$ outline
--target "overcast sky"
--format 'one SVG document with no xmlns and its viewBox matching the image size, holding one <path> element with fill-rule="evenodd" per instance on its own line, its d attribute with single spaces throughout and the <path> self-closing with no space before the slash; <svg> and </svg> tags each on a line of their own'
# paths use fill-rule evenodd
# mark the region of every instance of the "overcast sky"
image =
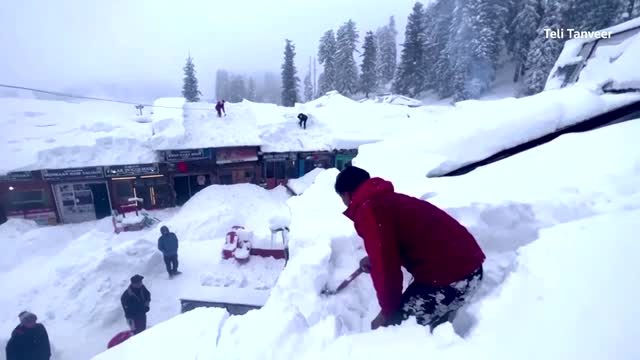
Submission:
<svg viewBox="0 0 640 360">
<path fill-rule="evenodd" d="M 188 52 L 194 57 L 202 92 L 211 97 L 215 72 L 219 67 L 238 72 L 273 70 L 279 72 L 282 61 L 285 37 L 292 39 L 296 45 L 298 69 L 302 80 L 306 71 L 309 56 L 317 55 L 318 40 L 326 29 L 335 29 L 350 17 L 356 22 L 361 41 L 365 32 L 386 24 L 390 15 L 395 15 L 401 43 L 407 18 L 415 0 L 179 0 L 0 0 L 0 82 L 59 90 L 66 87 L 105 82 L 121 84 L 128 87 L 139 87 L 143 84 L 162 84 L 177 94 L 180 90 L 183 65 Z"/>
</svg>

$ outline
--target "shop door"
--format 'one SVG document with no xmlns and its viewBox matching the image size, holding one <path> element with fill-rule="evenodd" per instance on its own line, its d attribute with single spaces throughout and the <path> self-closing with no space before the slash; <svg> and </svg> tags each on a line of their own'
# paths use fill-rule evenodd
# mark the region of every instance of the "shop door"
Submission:
<svg viewBox="0 0 640 360">
<path fill-rule="evenodd" d="M 188 201 L 190 197 L 189 180 L 189 176 L 180 176 L 178 177 L 174 177 L 174 190 L 176 194 L 176 205 L 181 206 Z"/>
<path fill-rule="evenodd" d="M 60 214 L 63 223 L 75 223 L 89 221 L 97 219 L 94 198 L 90 185 L 85 183 L 77 183 L 73 184 L 58 184 L 54 185 L 54 191 Z"/>
<path fill-rule="evenodd" d="M 97 219 L 101 219 L 110 216 L 112 211 L 109 199 L 109 195 L 106 184 L 102 183 L 102 184 L 89 184 L 93 197 L 95 212 Z"/>
</svg>

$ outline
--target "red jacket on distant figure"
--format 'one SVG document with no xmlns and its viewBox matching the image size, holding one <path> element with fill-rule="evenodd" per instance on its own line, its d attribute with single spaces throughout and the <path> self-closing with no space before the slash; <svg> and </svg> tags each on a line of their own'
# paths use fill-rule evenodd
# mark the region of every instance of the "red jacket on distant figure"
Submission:
<svg viewBox="0 0 640 360">
<path fill-rule="evenodd" d="M 402 265 L 413 275 L 415 283 L 435 287 L 444 287 L 454 282 L 462 280 L 482 265 L 485 255 L 472 235 L 459 222 L 442 210 L 426 201 L 395 192 L 392 183 L 379 178 L 371 178 L 361 185 L 352 196 L 350 205 L 344 214 L 353 221 L 357 232 L 364 241 L 365 248 L 371 263 L 371 276 L 383 314 L 390 316 L 400 308 L 403 285 Z"/>
</svg>

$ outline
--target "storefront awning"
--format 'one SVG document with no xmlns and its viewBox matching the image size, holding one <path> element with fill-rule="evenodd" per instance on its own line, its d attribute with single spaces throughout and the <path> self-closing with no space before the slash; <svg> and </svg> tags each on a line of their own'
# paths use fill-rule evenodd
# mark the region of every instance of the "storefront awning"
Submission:
<svg viewBox="0 0 640 360">
<path fill-rule="evenodd" d="M 216 164 L 224 164 L 242 162 L 249 162 L 258 160 L 257 152 L 257 148 L 222 148 L 216 150 Z"/>
</svg>

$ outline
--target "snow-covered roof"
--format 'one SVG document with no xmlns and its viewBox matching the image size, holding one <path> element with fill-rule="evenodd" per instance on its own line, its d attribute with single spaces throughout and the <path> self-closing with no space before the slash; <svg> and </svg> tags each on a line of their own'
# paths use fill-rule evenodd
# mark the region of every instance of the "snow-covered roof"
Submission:
<svg viewBox="0 0 640 360">
<path fill-rule="evenodd" d="M 156 154 L 146 143 L 152 132 L 147 115 L 139 116 L 134 106 L 108 102 L 85 101 L 81 102 L 52 101 L 21 98 L 0 98 L 0 153 L 4 155 L 0 161 L 0 174 L 12 171 L 49 169 L 90 166 L 119 165 L 156 162 Z"/>
<path fill-rule="evenodd" d="M 251 109 L 251 104 L 247 102 L 237 103 L 225 103 L 226 116 L 218 117 L 215 108 L 215 104 L 202 102 L 194 103 L 185 103 L 183 98 L 167 98 L 157 100 L 154 104 L 154 134 L 151 138 L 152 147 L 157 150 L 234 147 L 243 146 L 261 146 L 261 141 L 256 123 L 255 116 Z M 166 109 L 161 106 L 180 107 L 183 109 Z"/>
<path fill-rule="evenodd" d="M 416 107 L 423 105 L 422 101 L 405 96 L 401 95 L 393 94 L 387 94 L 383 95 L 375 96 L 368 99 L 366 98 L 360 101 L 363 103 L 367 102 L 380 103 L 403 106 Z"/>
<path fill-rule="evenodd" d="M 600 31 L 604 33 L 610 33 L 612 38 L 588 38 L 570 39 L 565 44 L 563 50 L 551 71 L 545 86 L 545 90 L 557 89 L 565 86 L 577 79 L 576 84 L 583 87 L 599 91 L 606 85 L 605 90 L 623 90 L 640 88 L 640 74 L 637 70 L 638 59 L 640 59 L 640 17 Z"/>
</svg>

